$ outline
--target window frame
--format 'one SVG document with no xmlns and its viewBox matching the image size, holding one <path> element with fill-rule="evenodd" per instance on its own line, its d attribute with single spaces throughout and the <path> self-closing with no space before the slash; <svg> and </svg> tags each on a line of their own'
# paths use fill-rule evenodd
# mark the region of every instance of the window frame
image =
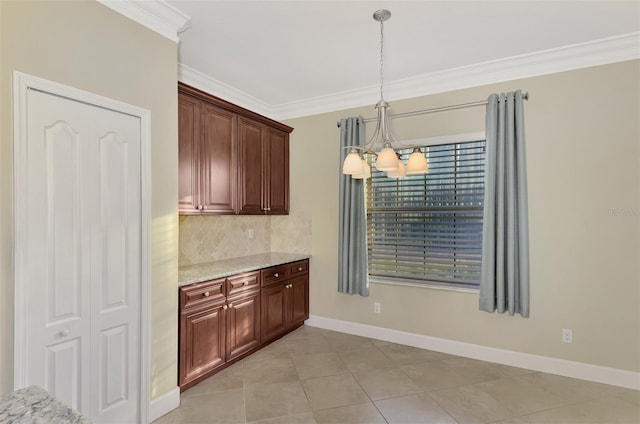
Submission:
<svg viewBox="0 0 640 424">
<path fill-rule="evenodd" d="M 424 280 L 420 283 L 416 283 L 399 279 L 395 279 L 392 277 L 380 277 L 369 274 L 369 282 L 375 284 L 380 284 L 396 286 L 416 287 L 426 289 L 431 289 L 478 294 L 480 288 L 461 285 L 457 287 L 455 283 L 440 282 L 429 280 Z M 421 138 L 416 139 L 400 140 L 402 144 L 413 147 L 428 147 L 433 146 L 486 140 L 486 134 L 483 130 L 478 132 L 473 132 Z M 365 204 L 367 204 L 366 195 L 367 190 L 365 188 Z"/>
</svg>

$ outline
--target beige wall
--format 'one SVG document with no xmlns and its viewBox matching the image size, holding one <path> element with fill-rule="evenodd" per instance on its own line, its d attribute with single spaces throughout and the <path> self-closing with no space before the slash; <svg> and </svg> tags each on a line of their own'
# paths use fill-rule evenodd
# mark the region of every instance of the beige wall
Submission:
<svg viewBox="0 0 640 424">
<path fill-rule="evenodd" d="M 11 107 L 12 71 L 16 70 L 122 101 L 151 110 L 152 139 L 151 143 L 152 193 L 152 301 L 151 346 L 152 398 L 162 394 L 176 386 L 177 364 L 177 304 L 176 300 L 177 260 L 177 101 L 176 91 L 177 71 L 177 44 L 116 13 L 95 1 L 53 2 L 11 1 L 1 0 L 0 5 L 1 74 L 0 191 L 0 372 L 0 394 L 13 389 L 13 284 L 12 156 L 12 116 Z"/>
<path fill-rule="evenodd" d="M 478 294 L 430 289 L 373 284 L 369 298 L 337 294 L 337 253 L 339 132 L 335 125 L 338 118 L 361 114 L 366 117 L 374 116 L 373 106 L 290 120 L 285 123 L 294 127 L 291 143 L 291 202 L 293 211 L 303 209 L 311 211 L 312 230 L 310 307 L 311 314 L 476 344 L 640 372 L 640 143 L 639 120 L 640 79 L 639 60 L 514 81 L 390 103 L 394 113 L 486 99 L 490 93 L 520 89 L 530 92 L 530 100 L 525 105 L 529 186 L 531 285 L 531 315 L 529 319 L 478 311 Z M 484 107 L 392 120 L 392 128 L 397 138 L 406 139 L 484 130 Z M 573 344 L 561 343 L 561 328 L 573 328 Z M 611 216 L 608 211 L 615 208 L 631 211 L 627 216 Z M 374 316 L 372 304 L 377 301 L 382 304 L 382 313 Z"/>
</svg>

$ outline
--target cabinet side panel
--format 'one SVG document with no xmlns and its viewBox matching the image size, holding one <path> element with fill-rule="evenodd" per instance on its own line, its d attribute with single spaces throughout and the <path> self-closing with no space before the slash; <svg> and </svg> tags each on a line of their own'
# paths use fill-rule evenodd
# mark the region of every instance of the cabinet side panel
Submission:
<svg viewBox="0 0 640 424">
<path fill-rule="evenodd" d="M 179 93 L 179 110 L 178 114 L 179 118 L 179 150 L 178 154 L 179 162 L 179 213 L 184 215 L 189 214 L 199 214 L 197 207 L 199 203 L 197 194 L 199 189 L 198 185 L 199 175 L 199 171 L 197 163 L 198 151 L 197 147 L 200 142 L 200 102 L 182 93 Z"/>
</svg>

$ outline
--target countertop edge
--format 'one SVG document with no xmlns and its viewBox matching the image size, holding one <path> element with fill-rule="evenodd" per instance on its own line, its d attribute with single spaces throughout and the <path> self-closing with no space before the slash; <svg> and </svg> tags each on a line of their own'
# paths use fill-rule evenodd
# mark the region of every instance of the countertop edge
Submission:
<svg viewBox="0 0 640 424">
<path fill-rule="evenodd" d="M 197 264 L 181 267 L 179 269 L 178 287 L 190 285 L 243 273 L 311 258 L 312 254 L 300 254 L 277 252 L 272 253 L 253 255 L 227 259 L 200 264 Z"/>
</svg>

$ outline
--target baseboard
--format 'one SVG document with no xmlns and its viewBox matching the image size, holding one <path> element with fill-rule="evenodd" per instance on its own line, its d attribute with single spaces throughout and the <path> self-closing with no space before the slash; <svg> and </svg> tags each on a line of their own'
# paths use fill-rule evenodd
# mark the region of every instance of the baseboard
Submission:
<svg viewBox="0 0 640 424">
<path fill-rule="evenodd" d="M 549 357 L 512 351 L 412 333 L 391 329 L 311 315 L 305 324 L 311 326 L 415 347 L 496 363 L 585 380 L 633 389 L 640 390 L 640 373 L 636 372 Z"/>
<path fill-rule="evenodd" d="M 154 421 L 180 406 L 180 390 L 178 386 L 166 393 L 150 401 L 148 415 L 149 424 Z"/>
</svg>

